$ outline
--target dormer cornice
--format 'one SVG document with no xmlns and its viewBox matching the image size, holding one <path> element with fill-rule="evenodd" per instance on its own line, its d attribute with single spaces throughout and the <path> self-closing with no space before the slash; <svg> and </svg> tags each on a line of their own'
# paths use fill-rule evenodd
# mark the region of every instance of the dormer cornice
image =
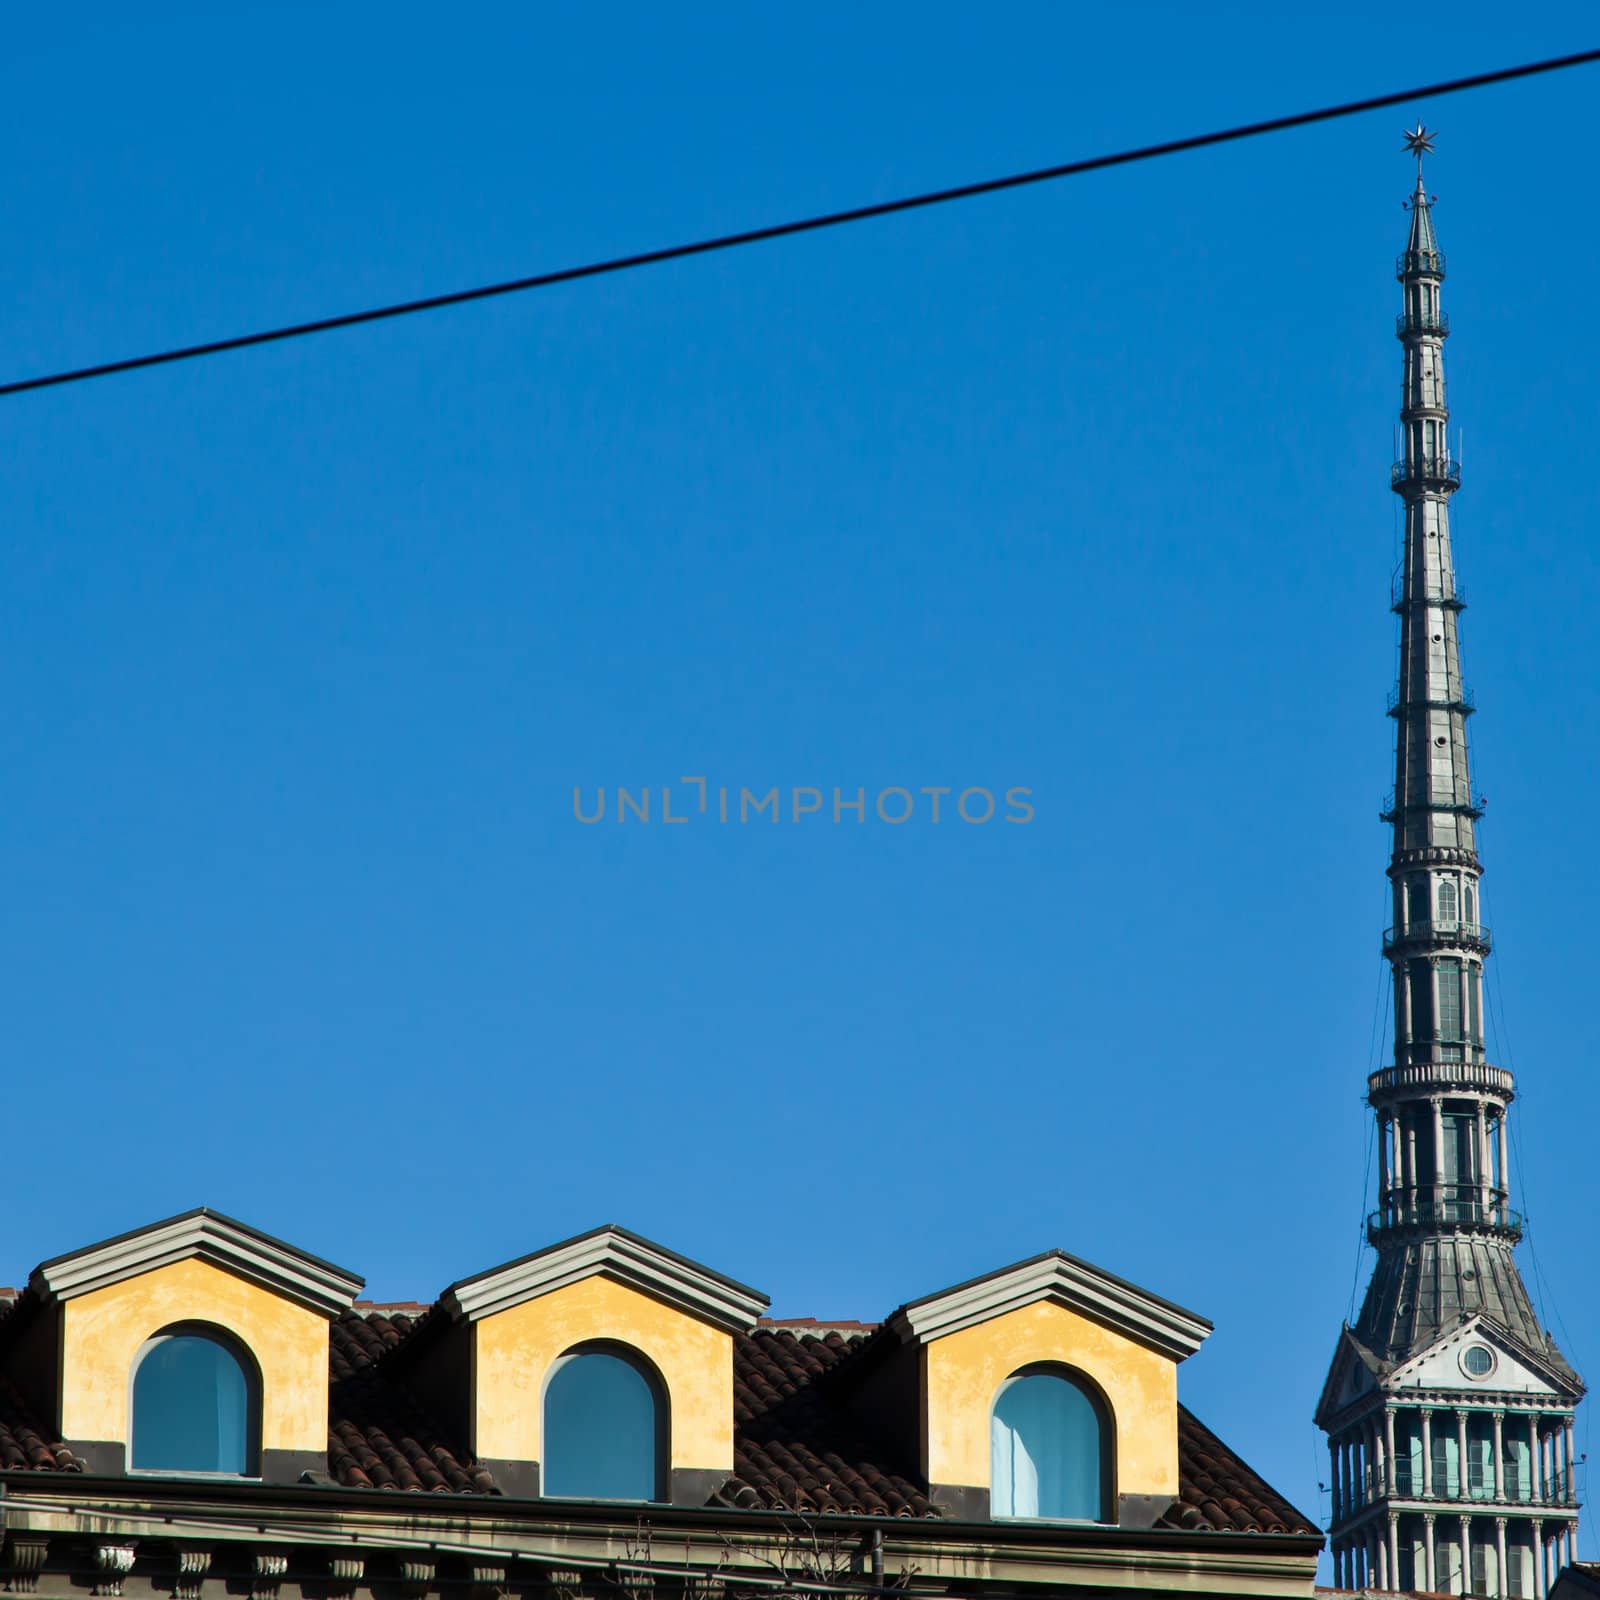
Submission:
<svg viewBox="0 0 1600 1600">
<path fill-rule="evenodd" d="M 440 1296 L 440 1306 L 455 1320 L 475 1322 L 587 1278 L 606 1277 L 728 1332 L 749 1332 L 771 1303 L 766 1295 L 616 1225 L 607 1225 L 454 1283 Z"/>
<path fill-rule="evenodd" d="M 184 1260 L 197 1258 L 331 1319 L 349 1308 L 365 1282 L 361 1277 L 209 1208 L 198 1208 L 43 1262 L 30 1274 L 29 1287 L 45 1303 L 64 1302 Z"/>
<path fill-rule="evenodd" d="M 905 1341 L 926 1344 L 1040 1301 L 1055 1304 L 1083 1315 L 1178 1363 L 1194 1353 L 1213 1328 L 1207 1319 L 1057 1249 L 909 1303 L 892 1314 L 888 1325 Z"/>
</svg>

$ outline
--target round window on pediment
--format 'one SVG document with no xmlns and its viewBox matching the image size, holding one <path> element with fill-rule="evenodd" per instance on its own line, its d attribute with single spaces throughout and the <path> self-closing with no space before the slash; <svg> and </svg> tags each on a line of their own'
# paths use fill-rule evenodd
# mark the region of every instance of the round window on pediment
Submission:
<svg viewBox="0 0 1600 1600">
<path fill-rule="evenodd" d="M 1482 1380 L 1491 1375 L 1495 1369 L 1496 1363 L 1494 1354 L 1488 1346 L 1478 1343 L 1469 1345 L 1462 1351 L 1459 1359 L 1461 1368 L 1466 1375 L 1476 1380 Z"/>
</svg>

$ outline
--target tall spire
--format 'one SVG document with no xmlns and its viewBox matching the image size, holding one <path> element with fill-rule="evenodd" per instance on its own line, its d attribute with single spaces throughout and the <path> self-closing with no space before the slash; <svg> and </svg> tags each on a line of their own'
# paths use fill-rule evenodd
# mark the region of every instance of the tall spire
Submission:
<svg viewBox="0 0 1600 1600">
<path fill-rule="evenodd" d="M 1443 277 L 1443 259 L 1438 250 L 1431 217 L 1431 201 L 1426 191 L 1423 170 L 1424 156 L 1432 153 L 1435 134 L 1425 129 L 1419 120 L 1416 128 L 1405 133 L 1405 147 L 1416 156 L 1416 185 L 1409 204 L 1411 215 L 1411 230 L 1406 252 L 1402 262 L 1402 272 L 1408 266 L 1420 271 L 1436 264 L 1438 277 Z"/>
<path fill-rule="evenodd" d="M 1511 1072 L 1486 1060 L 1482 983 L 1491 937 L 1482 922 L 1476 824 L 1483 808 L 1471 781 L 1466 724 L 1474 708 L 1461 675 L 1458 626 L 1466 601 L 1455 579 L 1448 506 L 1461 481 L 1459 463 L 1450 456 L 1443 351 L 1450 324 L 1439 303 L 1445 270 L 1421 169 L 1435 137 L 1419 123 L 1404 139 L 1418 163 L 1407 244 L 1395 267 L 1403 298 L 1395 329 L 1403 349 L 1402 452 L 1391 468 L 1391 485 L 1404 504 L 1405 547 L 1391 596 L 1400 624 L 1399 675 L 1389 706 L 1396 723 L 1395 787 L 1381 814 L 1391 828 L 1392 919 L 1382 944 L 1394 976 L 1394 1063 L 1370 1075 L 1367 1095 L 1377 1117 L 1380 1182 L 1366 1232 L 1378 1258 L 1357 1322 L 1343 1331 L 1316 1417 L 1329 1436 L 1333 1467 L 1332 1541 L 1337 1586 L 1419 1589 L 1543 1600 L 1564 1548 L 1570 1560 L 1578 1510 L 1572 1482 L 1572 1411 L 1584 1387 L 1535 1315 L 1513 1257 L 1523 1220 L 1509 1205 L 1507 1117 L 1515 1091 Z"/>
</svg>

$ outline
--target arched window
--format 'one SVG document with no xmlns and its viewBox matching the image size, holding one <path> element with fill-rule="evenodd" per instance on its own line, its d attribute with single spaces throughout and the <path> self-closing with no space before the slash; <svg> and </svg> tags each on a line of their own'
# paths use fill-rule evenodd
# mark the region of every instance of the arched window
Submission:
<svg viewBox="0 0 1600 1600">
<path fill-rule="evenodd" d="M 1457 905 L 1457 888 L 1455 880 L 1451 878 L 1440 879 L 1438 891 L 1439 917 L 1441 922 L 1452 923 L 1456 921 L 1458 916 Z"/>
<path fill-rule="evenodd" d="M 130 1465 L 133 1470 L 209 1473 L 250 1476 L 258 1471 L 260 1389 L 253 1362 L 244 1348 L 218 1331 L 196 1326 L 179 1326 L 161 1332 L 147 1342 L 137 1358 L 133 1375 Z"/>
<path fill-rule="evenodd" d="M 588 1346 L 569 1352 L 558 1361 L 547 1383 L 544 1401 L 543 1491 L 546 1495 L 578 1498 L 646 1501 L 664 1498 L 668 1406 L 658 1381 L 637 1359 L 613 1346 Z"/>
<path fill-rule="evenodd" d="M 1108 1495 L 1109 1461 L 1107 1421 L 1103 1404 L 1082 1384 L 1055 1367 L 1033 1367 L 1013 1375 L 1001 1389 L 992 1412 L 991 1445 L 992 1450 L 991 1509 L 994 1516 L 1104 1520 Z"/>
</svg>

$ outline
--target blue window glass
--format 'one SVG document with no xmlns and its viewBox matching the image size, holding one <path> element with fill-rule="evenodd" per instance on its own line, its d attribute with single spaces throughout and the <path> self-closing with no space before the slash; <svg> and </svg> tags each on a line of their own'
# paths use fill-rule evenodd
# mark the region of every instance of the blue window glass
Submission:
<svg viewBox="0 0 1600 1600">
<path fill-rule="evenodd" d="M 991 1509 L 995 1516 L 1103 1520 L 1107 1473 L 1105 1430 L 1100 1406 L 1081 1385 L 1055 1372 L 1035 1371 L 1015 1375 L 1001 1390 L 992 1415 Z"/>
<path fill-rule="evenodd" d="M 178 1333 L 160 1336 L 145 1350 L 133 1379 L 131 1462 L 133 1469 L 249 1475 L 254 1471 L 252 1386 L 239 1359 L 219 1340 L 197 1333 Z"/>
<path fill-rule="evenodd" d="M 562 1497 L 648 1501 L 661 1498 L 666 1417 L 653 1382 L 629 1360 L 598 1350 L 565 1356 L 552 1375 L 545 1393 L 543 1493 Z"/>
</svg>

